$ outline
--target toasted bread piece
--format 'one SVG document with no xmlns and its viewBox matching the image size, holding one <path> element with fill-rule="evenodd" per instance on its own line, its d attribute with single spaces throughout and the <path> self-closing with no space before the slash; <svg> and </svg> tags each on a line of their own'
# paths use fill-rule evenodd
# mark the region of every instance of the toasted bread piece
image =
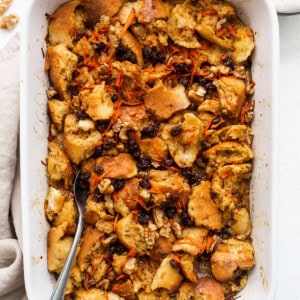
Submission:
<svg viewBox="0 0 300 300">
<path fill-rule="evenodd" d="M 0 3 L 0 16 L 4 14 L 4 13 L 8 8 L 12 2 L 12 0 L 1 0 Z"/>
<path fill-rule="evenodd" d="M 187 182 L 177 173 L 172 171 L 162 170 L 151 170 L 149 173 L 149 180 L 154 191 L 155 191 L 159 194 L 166 195 L 167 193 L 172 194 L 176 194 L 180 197 L 183 202 L 185 202 L 190 193 L 190 188 Z M 155 199 L 152 200 L 155 201 Z"/>
<path fill-rule="evenodd" d="M 118 283 L 114 283 L 111 290 L 115 293 L 122 297 L 123 297 L 127 300 L 135 300 L 135 293 L 134 291 L 132 282 L 130 280 L 126 280 L 125 282 Z"/>
<path fill-rule="evenodd" d="M 252 165 L 248 163 L 233 165 L 227 165 L 219 168 L 214 172 L 212 180 L 212 190 L 215 195 L 221 210 L 224 211 L 227 209 L 233 210 L 237 204 L 241 204 L 247 208 L 249 207 L 249 198 L 250 182 L 252 167 Z M 242 198 L 237 199 L 237 196 Z"/>
<path fill-rule="evenodd" d="M 197 278 L 194 267 L 196 262 L 196 260 L 195 256 L 193 256 L 187 253 L 182 253 L 180 256 L 180 262 L 181 270 L 184 275 L 189 281 L 193 282 L 197 282 Z"/>
<path fill-rule="evenodd" d="M 195 256 L 199 254 L 202 254 L 205 249 L 205 238 L 207 237 L 208 231 L 206 228 L 190 227 L 192 228 L 188 228 L 183 231 L 183 238 L 179 240 L 178 240 L 173 244 L 172 251 L 183 251 L 190 254 Z"/>
<path fill-rule="evenodd" d="M 146 156 L 150 157 L 155 160 L 159 160 L 163 159 L 166 153 L 167 149 L 166 143 L 162 139 L 158 137 L 153 137 L 155 138 L 136 139 L 139 145 L 141 150 Z"/>
<path fill-rule="evenodd" d="M 240 23 L 237 23 L 235 27 L 234 49 L 232 57 L 235 63 L 238 64 L 244 63 L 248 58 L 251 54 L 255 47 L 255 45 L 254 38 L 252 30 L 248 27 L 247 27 Z"/>
<path fill-rule="evenodd" d="M 249 242 L 245 241 L 241 241 L 232 238 L 227 240 L 223 240 L 220 244 L 217 245 L 216 249 L 211 258 L 212 270 L 214 276 L 217 280 L 222 282 L 226 282 L 230 281 L 234 279 L 234 272 L 238 269 L 244 270 L 248 270 L 252 268 L 254 264 L 254 251 L 253 247 Z"/>
<path fill-rule="evenodd" d="M 202 11 L 197 14 L 197 24 L 196 29 L 199 34 L 205 39 L 212 43 L 214 43 L 227 50 L 234 50 L 233 42 L 234 42 L 233 36 L 228 35 L 224 35 L 218 36 L 218 22 L 222 19 L 229 17 L 235 16 L 235 11 L 233 7 L 228 3 L 222 1 L 218 1 L 217 3 L 208 6 Z M 206 12 L 210 10 L 214 13 L 207 14 Z"/>
<path fill-rule="evenodd" d="M 122 37 L 122 43 L 132 51 L 136 57 L 138 65 L 141 66 L 143 66 L 143 59 L 142 48 L 140 44 L 137 40 L 130 32 L 126 32 Z"/>
<path fill-rule="evenodd" d="M 124 2 L 121 0 L 80 0 L 81 3 L 85 9 L 86 15 L 86 22 L 88 26 L 92 27 L 97 24 L 100 20 L 100 17 L 103 15 L 111 17 L 115 15 L 119 10 Z"/>
<path fill-rule="evenodd" d="M 166 124 L 163 128 L 162 133 L 162 137 L 166 143 L 169 151 L 172 157 L 176 163 L 179 167 L 184 168 L 191 167 L 197 157 L 198 153 L 200 149 L 200 142 L 202 138 L 202 134 L 204 129 L 202 123 L 194 114 L 190 113 L 184 113 L 182 123 L 172 124 Z M 175 126 L 180 126 L 182 130 L 178 135 L 172 137 L 172 130 Z"/>
<path fill-rule="evenodd" d="M 245 125 L 229 125 L 231 126 L 226 126 L 212 133 L 207 139 L 210 144 L 215 144 L 226 141 L 235 141 L 249 145 L 251 145 L 253 137 L 253 132 L 251 128 Z"/>
<path fill-rule="evenodd" d="M 71 246 L 73 242 L 73 238 L 71 237 L 65 236 L 68 224 L 69 223 L 65 222 L 57 227 L 52 227 L 48 234 L 48 271 L 53 272 L 60 273 L 64 265 L 67 256 L 70 250 Z"/>
<path fill-rule="evenodd" d="M 47 159 L 47 177 L 49 185 L 56 187 L 60 185 L 62 181 L 65 188 L 69 188 L 72 178 L 72 168 L 71 163 L 67 155 L 64 153 L 56 142 L 48 142 L 49 153 Z"/>
<path fill-rule="evenodd" d="M 220 99 L 222 114 L 228 117 L 233 119 L 237 119 L 241 112 L 242 108 L 245 103 L 246 99 L 246 86 L 244 81 L 240 79 L 233 77 L 228 77 L 224 76 L 217 80 L 216 83 L 217 89 L 220 96 Z"/>
<path fill-rule="evenodd" d="M 86 205 L 85 215 L 84 217 L 86 222 L 89 224 L 95 225 L 100 219 L 100 218 L 106 214 L 105 211 L 105 206 L 103 202 L 99 202 L 95 201 L 91 195 L 87 198 Z"/>
<path fill-rule="evenodd" d="M 223 300 L 225 299 L 224 292 L 220 283 L 219 283 L 215 280 L 211 278 L 205 277 L 201 277 L 203 278 L 199 278 L 198 282 L 194 284 L 185 282 L 181 286 L 176 296 L 176 300 L 189 300 L 193 299 L 202 300 Z"/>
<path fill-rule="evenodd" d="M 54 217 L 60 212 L 64 204 L 64 202 L 67 196 L 66 192 L 60 189 L 56 189 L 56 188 L 49 186 L 47 194 L 45 200 L 45 213 L 49 221 L 53 221 Z"/>
<path fill-rule="evenodd" d="M 151 252 L 151 259 L 156 260 L 160 262 L 163 259 L 170 254 L 171 254 L 172 244 L 175 240 L 175 237 L 173 236 L 168 237 L 170 238 L 165 238 L 160 236 L 156 242 L 155 246 L 154 247 Z"/>
<path fill-rule="evenodd" d="M 139 124 L 143 119 L 146 116 L 145 107 L 142 103 L 142 105 L 130 106 L 125 106 L 125 105 L 121 107 L 122 111 L 121 114 L 120 119 L 122 122 L 126 122 L 132 124 Z"/>
<path fill-rule="evenodd" d="M 93 250 L 100 247 L 100 238 L 104 235 L 99 231 L 89 226 L 84 231 L 82 238 L 82 242 L 78 256 L 77 261 L 81 272 L 85 271 L 89 265 L 89 259 L 91 258 L 91 254 Z"/>
<path fill-rule="evenodd" d="M 190 102 L 187 97 L 185 93 L 185 89 L 183 85 L 179 85 L 172 89 L 165 86 L 160 79 L 153 88 L 149 89 L 147 93 L 144 97 L 145 105 L 147 109 L 154 113 L 157 118 L 162 119 L 167 119 L 172 116 L 175 112 L 183 110 L 189 106 Z"/>
<path fill-rule="evenodd" d="M 123 300 L 125 299 L 116 294 L 112 292 L 108 292 L 97 288 L 91 288 L 87 290 L 83 289 L 79 289 L 75 290 L 75 300 L 98 300 L 102 299 L 113 300 Z"/>
<path fill-rule="evenodd" d="M 188 213 L 193 220 L 197 226 L 204 226 L 212 230 L 220 230 L 222 227 L 222 215 L 217 206 L 211 198 L 211 185 L 210 181 L 202 181 L 198 186 L 193 187 L 193 191 L 188 203 Z"/>
<path fill-rule="evenodd" d="M 106 178 L 127 179 L 131 178 L 137 175 L 138 170 L 137 169 L 135 162 L 130 154 L 124 153 L 122 153 L 117 156 L 113 157 L 105 156 L 99 157 L 96 161 L 96 166 L 100 166 L 104 169 L 104 173 Z"/>
<path fill-rule="evenodd" d="M 77 221 L 77 211 L 75 207 L 74 199 L 73 197 L 69 197 L 64 203 L 62 208 L 55 218 L 53 224 L 56 227 L 66 222 L 68 223 L 68 228 L 67 226 L 66 233 L 69 234 L 75 234 Z"/>
<path fill-rule="evenodd" d="M 154 276 L 151 286 L 151 290 L 155 290 L 159 288 L 164 288 L 168 290 L 169 292 L 173 292 L 177 290 L 181 283 L 183 279 L 182 275 L 180 274 L 178 269 L 174 268 L 171 264 L 171 260 L 172 260 L 174 256 L 170 255 L 165 258 L 162 261 Z"/>
<path fill-rule="evenodd" d="M 167 290 L 165 289 L 161 289 L 151 292 L 146 292 L 144 291 L 140 292 L 137 294 L 138 300 L 170 300 L 169 294 Z"/>
<path fill-rule="evenodd" d="M 250 217 L 249 213 L 247 209 L 243 207 L 243 208 L 238 209 L 234 210 L 233 215 L 234 224 L 231 226 L 232 234 L 235 237 L 239 239 L 245 239 L 250 235 L 252 228 Z"/>
<path fill-rule="evenodd" d="M 119 191 L 115 193 L 114 198 L 114 207 L 115 211 L 119 213 L 124 217 L 128 215 L 130 211 L 131 210 L 135 209 L 137 206 L 137 202 L 133 199 L 140 196 L 138 196 L 139 186 L 139 180 L 136 178 L 134 178 L 125 183 L 124 187 Z"/>
<path fill-rule="evenodd" d="M 54 46 L 48 46 L 47 56 L 48 58 L 50 68 L 49 69 L 49 74 L 50 80 L 53 86 L 58 93 L 62 100 L 70 100 L 70 94 L 68 90 L 69 84 L 72 78 L 73 71 L 75 70 L 77 62 L 78 62 L 78 58 L 75 54 L 68 50 L 66 46 L 61 44 Z"/>
<path fill-rule="evenodd" d="M 129 215 L 117 222 L 117 235 L 120 242 L 129 250 L 135 248 L 139 255 L 143 255 L 147 253 L 148 253 L 147 245 L 144 239 L 144 227 L 136 222 L 133 215 L 129 213 Z"/>
<path fill-rule="evenodd" d="M 48 25 L 49 41 L 50 45 L 54 46 L 60 44 L 65 44 L 69 48 L 73 48 L 73 41 L 75 38 L 76 31 L 84 28 L 83 19 L 83 15 L 76 11 L 77 7 L 79 6 L 80 2 L 76 0 L 74 0 L 65 3 L 58 8 L 54 13 L 49 16 L 49 27 Z"/>
<path fill-rule="evenodd" d="M 48 107 L 51 119 L 56 126 L 57 130 L 60 131 L 63 129 L 63 124 L 65 116 L 68 114 L 69 110 L 69 106 L 67 102 L 54 99 L 48 101 Z"/>
<path fill-rule="evenodd" d="M 250 161 L 254 156 L 252 151 L 249 146 L 235 142 L 223 142 L 214 146 L 203 152 L 204 157 L 208 158 L 209 162 L 206 169 L 208 174 L 211 175 L 214 170 L 219 167 L 230 164 L 237 164 Z"/>
<path fill-rule="evenodd" d="M 205 127 L 212 122 L 211 121 L 218 115 L 220 115 L 221 112 L 221 108 L 220 101 L 218 100 L 208 99 L 206 100 L 200 104 L 197 110 L 198 114 L 198 118 L 200 119 L 203 124 L 204 128 Z"/>
<path fill-rule="evenodd" d="M 193 7 L 189 2 L 184 2 L 186 3 L 180 5 L 176 5 L 172 10 L 169 17 L 168 22 L 164 22 L 160 21 L 161 24 L 166 24 L 164 29 L 170 37 L 174 42 L 176 44 L 188 48 L 200 48 L 201 44 L 194 33 L 195 28 L 197 27 L 196 16 Z"/>
<path fill-rule="evenodd" d="M 68 114 L 65 119 L 64 125 L 63 144 L 69 157 L 75 164 L 79 164 L 83 160 L 89 158 L 93 153 L 95 146 L 100 142 L 102 137 L 100 133 L 95 129 L 94 124 L 91 120 L 78 120 L 75 114 Z"/>
<path fill-rule="evenodd" d="M 104 81 L 99 85 L 95 85 L 92 91 L 88 90 L 85 90 L 80 93 L 80 96 L 82 101 L 82 105 L 86 112 L 91 118 L 91 119 L 95 121 L 102 120 L 107 120 L 111 118 L 114 112 L 114 107 L 109 93 L 105 89 L 105 83 Z"/>
</svg>

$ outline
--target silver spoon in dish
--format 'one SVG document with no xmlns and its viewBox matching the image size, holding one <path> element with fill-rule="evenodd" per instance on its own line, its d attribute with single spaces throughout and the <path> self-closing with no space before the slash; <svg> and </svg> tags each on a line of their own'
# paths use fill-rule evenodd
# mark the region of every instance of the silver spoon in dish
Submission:
<svg viewBox="0 0 300 300">
<path fill-rule="evenodd" d="M 83 228 L 83 222 L 86 203 L 87 198 L 89 193 L 89 189 L 83 186 L 80 181 L 81 180 L 80 176 L 81 172 L 79 170 L 76 175 L 75 179 L 73 183 L 73 192 L 78 212 L 78 220 L 77 227 L 72 246 L 67 257 L 63 268 L 58 279 L 54 290 L 49 300 L 61 300 L 64 298 L 64 294 L 70 271 L 72 264 L 76 251 L 78 243 L 79 243 Z"/>
</svg>

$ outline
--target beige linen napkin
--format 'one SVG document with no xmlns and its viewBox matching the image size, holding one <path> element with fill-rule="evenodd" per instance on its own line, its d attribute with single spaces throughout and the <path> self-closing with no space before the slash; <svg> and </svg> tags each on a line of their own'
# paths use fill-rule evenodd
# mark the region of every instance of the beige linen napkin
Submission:
<svg viewBox="0 0 300 300">
<path fill-rule="evenodd" d="M 15 36 L 4 49 L 0 51 L 0 300 L 19 300 L 25 298 L 24 282 L 23 277 L 22 245 L 21 234 L 22 230 L 21 213 L 21 205 L 19 180 L 17 147 L 18 143 L 19 109 L 19 37 Z"/>
</svg>

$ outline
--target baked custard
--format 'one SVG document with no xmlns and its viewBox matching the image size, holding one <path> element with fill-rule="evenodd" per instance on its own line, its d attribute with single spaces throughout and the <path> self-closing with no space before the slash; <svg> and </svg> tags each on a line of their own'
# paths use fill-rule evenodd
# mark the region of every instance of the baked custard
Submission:
<svg viewBox="0 0 300 300">
<path fill-rule="evenodd" d="M 49 21 L 47 41 L 46 69 L 52 86 L 48 88 L 49 136 L 46 170 L 49 187 L 45 202 L 45 214 L 51 226 L 48 236 L 48 270 L 59 276 L 71 246 L 76 228 L 77 213 L 72 192 L 72 183 L 77 170 L 81 170 L 80 184 L 89 189 L 85 215 L 85 227 L 68 282 L 65 299 L 138 299 L 142 300 L 169 299 L 184 300 L 193 299 L 214 300 L 231 299 L 247 284 L 247 273 L 254 265 L 254 251 L 251 239 L 251 222 L 249 212 L 249 194 L 253 155 L 251 148 L 253 133 L 251 129 L 254 106 L 254 82 L 251 75 L 251 56 L 255 46 L 253 31 L 241 22 L 233 5 L 221 0 L 192 0 L 184 1 L 140 0 L 134 1 L 112 0 L 73 0 L 63 4 L 52 14 L 46 15 Z"/>
</svg>

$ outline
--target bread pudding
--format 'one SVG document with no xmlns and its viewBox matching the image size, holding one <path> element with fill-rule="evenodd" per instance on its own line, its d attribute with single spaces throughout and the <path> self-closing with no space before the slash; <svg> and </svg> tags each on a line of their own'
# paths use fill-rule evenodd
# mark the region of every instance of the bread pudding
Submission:
<svg viewBox="0 0 300 300">
<path fill-rule="evenodd" d="M 251 55 L 255 47 L 253 31 L 241 22 L 231 4 L 221 0 L 192 0 L 184 1 L 141 0 L 133 1 L 72 0 L 62 5 L 52 14 L 47 15 L 49 21 L 47 43 L 46 67 L 51 85 L 48 89 L 49 137 L 46 171 L 49 187 L 45 202 L 45 214 L 51 226 L 48 236 L 48 270 L 59 276 L 71 245 L 76 228 L 77 213 L 72 192 L 72 184 L 75 174 L 81 169 L 80 184 L 90 190 L 86 205 L 84 230 L 71 271 L 64 299 L 174 299 L 178 300 L 199 299 L 221 300 L 233 298 L 247 283 L 247 273 L 255 265 L 251 234 L 249 195 L 253 155 L 251 148 L 253 133 L 251 129 L 254 107 L 254 82 L 251 76 Z"/>
</svg>

